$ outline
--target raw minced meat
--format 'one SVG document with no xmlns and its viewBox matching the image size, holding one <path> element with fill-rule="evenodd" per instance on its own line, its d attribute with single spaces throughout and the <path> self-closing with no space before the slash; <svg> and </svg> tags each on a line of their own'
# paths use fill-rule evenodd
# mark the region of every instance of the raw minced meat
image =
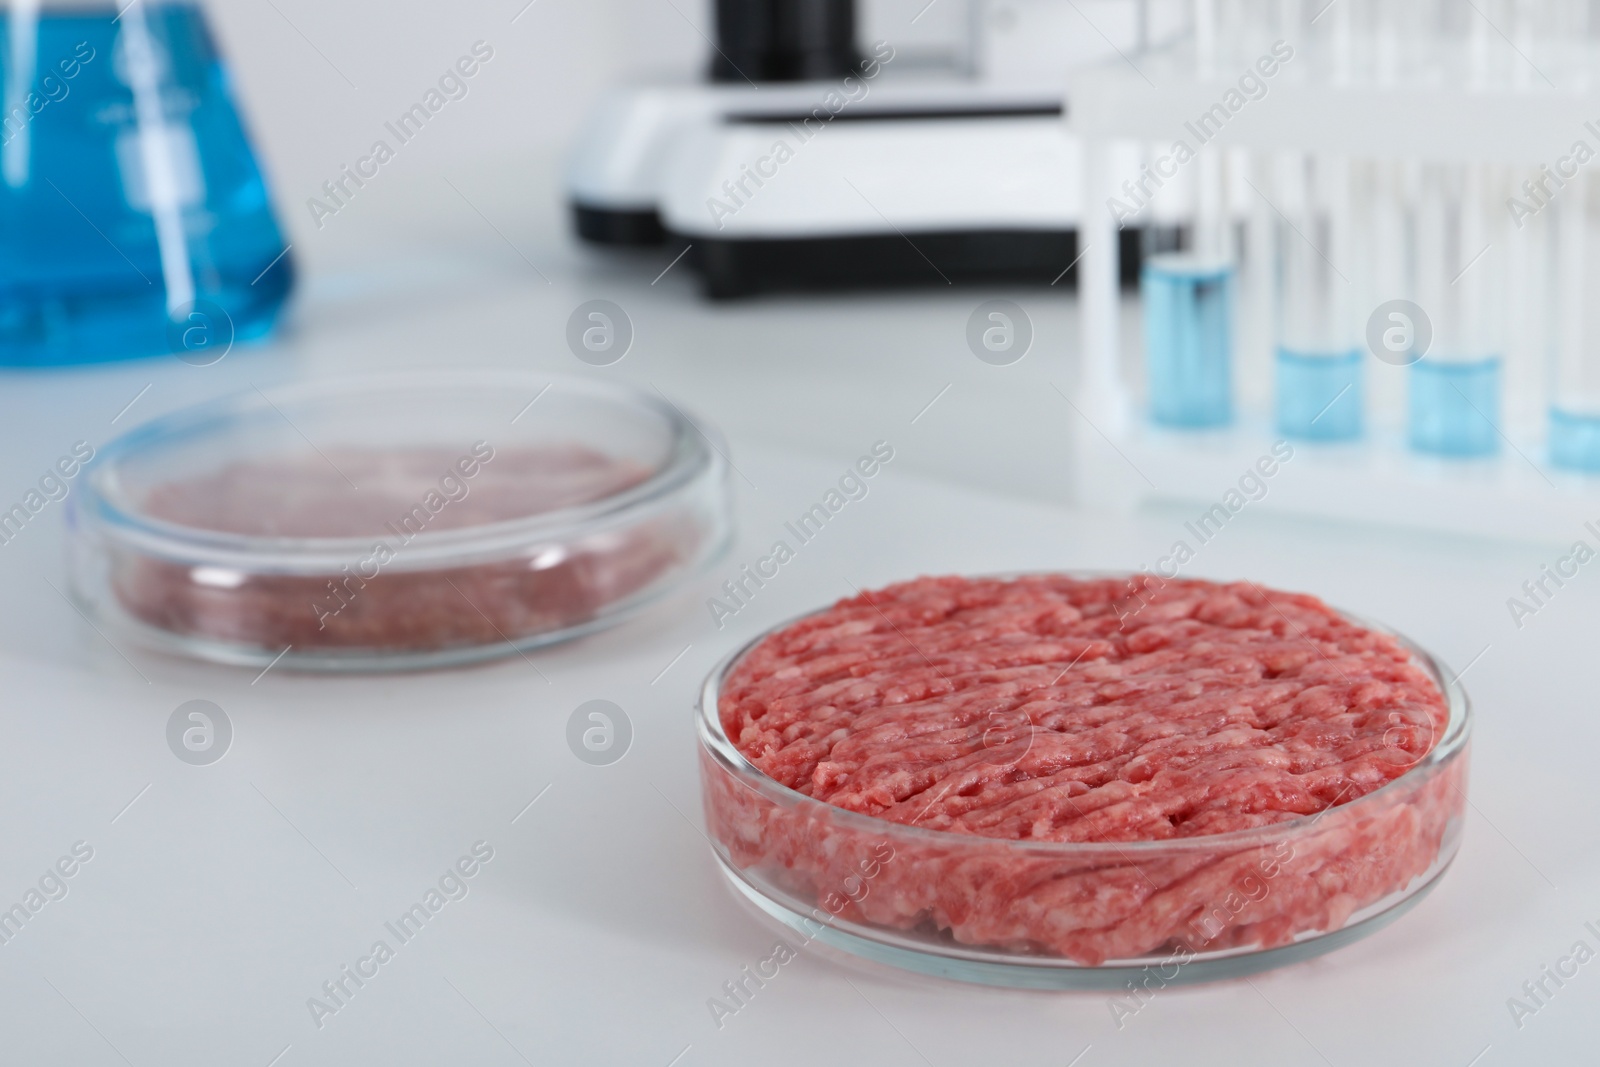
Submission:
<svg viewBox="0 0 1600 1067">
<path fill-rule="evenodd" d="M 850 906 L 854 917 L 901 926 L 930 922 L 964 942 L 1050 950 L 1090 963 L 1148 952 L 1178 937 L 1194 944 L 1196 920 L 1210 916 L 1204 945 L 1279 944 L 1308 930 L 1329 929 L 1430 867 L 1459 796 L 1455 775 L 1435 776 L 1416 789 L 1399 788 L 1393 802 L 1338 810 L 1416 767 L 1444 732 L 1448 711 L 1441 689 L 1396 639 L 1346 619 L 1316 598 L 1242 584 L 1036 575 L 1011 579 L 925 578 L 854 597 L 772 634 L 737 662 L 722 684 L 717 711 L 726 736 L 763 774 L 820 802 L 895 823 L 998 841 L 992 850 L 975 841 L 960 861 L 913 855 L 885 865 L 870 894 Z M 825 892 L 849 846 L 826 820 L 792 815 L 708 778 L 708 810 L 735 864 L 781 866 L 789 879 Z M 1291 843 L 1115 858 L 1117 843 L 1188 840 L 1284 822 L 1330 812 Z M 1023 853 L 1000 842 L 1105 844 L 1111 852 L 1092 863 Z M 1239 897 L 1219 925 L 1214 896 Z M 1246 877 L 1266 891 L 1238 893 Z"/>
<path fill-rule="evenodd" d="M 1003 838 L 1070 841 L 1143 840 L 1217 833 L 1310 814 L 1368 793 L 1412 767 L 1442 731 L 1447 713 L 1441 692 L 1392 637 L 1358 626 L 1309 595 L 1267 594 L 1253 585 L 1181 581 L 1153 590 L 1129 618 L 1127 581 L 1044 576 L 1010 580 L 922 579 L 849 600 L 773 635 L 742 660 L 725 685 L 719 708 L 727 735 L 765 774 L 816 799 L 897 822 Z"/>
<path fill-rule="evenodd" d="M 165 631 L 265 649 L 423 651 L 508 642 L 577 625 L 644 589 L 681 562 L 695 533 L 671 515 L 630 528 L 602 528 L 582 538 L 531 545 L 525 552 L 446 566 L 412 566 L 410 560 L 415 540 L 538 517 L 612 498 L 646 481 L 650 469 L 574 444 L 500 449 L 476 446 L 470 455 L 436 447 L 331 450 L 331 454 L 231 462 L 212 473 L 159 484 L 142 503 L 150 518 L 190 529 L 284 541 L 330 538 L 360 539 L 340 567 L 310 574 L 197 568 L 138 551 L 118 551 L 112 556 L 111 586 L 133 617 Z"/>
</svg>

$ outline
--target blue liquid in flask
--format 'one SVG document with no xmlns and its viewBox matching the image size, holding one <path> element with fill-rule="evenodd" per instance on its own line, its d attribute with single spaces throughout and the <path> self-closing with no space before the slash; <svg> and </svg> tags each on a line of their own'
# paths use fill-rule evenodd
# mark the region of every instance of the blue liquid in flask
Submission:
<svg viewBox="0 0 1600 1067">
<path fill-rule="evenodd" d="M 1204 428 L 1228 425 L 1233 419 L 1231 372 L 1232 342 L 1233 267 L 1229 263 L 1181 254 L 1151 256 L 1142 271 L 1141 282 L 1147 362 L 1147 387 L 1152 418 L 1157 424 L 1183 428 Z"/>
<path fill-rule="evenodd" d="M 1456 458 L 1468 458 L 1492 455 L 1499 451 L 1499 431 L 1502 361 L 1497 356 L 1468 361 L 1423 359 L 1411 366 L 1408 396 L 1409 440 L 1415 451 Z"/>
<path fill-rule="evenodd" d="M 187 359 L 208 344 L 262 336 L 269 331 L 292 286 L 293 270 L 247 137 L 230 96 L 228 78 L 198 5 L 141 0 L 119 18 L 115 6 L 50 9 L 31 17 L 20 8 L 0 14 L 0 83 L 5 95 L 0 160 L 0 365 L 49 366 L 174 352 Z"/>
<path fill-rule="evenodd" d="M 1343 441 L 1358 438 L 1362 432 L 1361 352 L 1353 349 L 1347 352 L 1303 353 L 1280 347 L 1277 354 L 1277 420 L 1279 432 L 1289 436 L 1315 441 Z"/>
</svg>

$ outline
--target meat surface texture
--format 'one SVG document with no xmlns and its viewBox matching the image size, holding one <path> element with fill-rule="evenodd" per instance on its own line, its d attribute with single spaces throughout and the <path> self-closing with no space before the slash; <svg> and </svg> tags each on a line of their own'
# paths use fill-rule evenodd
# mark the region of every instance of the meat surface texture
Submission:
<svg viewBox="0 0 1600 1067">
<path fill-rule="evenodd" d="M 410 564 L 417 540 L 532 518 L 606 500 L 645 482 L 648 468 L 574 445 L 503 449 L 466 479 L 458 474 L 458 453 L 438 448 L 334 451 L 330 460 L 319 456 L 230 463 L 212 474 L 158 485 L 143 503 L 149 517 L 186 528 L 269 539 L 360 538 L 340 567 L 319 574 L 281 573 L 270 567 L 228 574 L 220 584 L 214 571 L 128 549 L 114 549 L 110 562 L 111 586 L 123 607 L 141 622 L 172 633 L 268 650 L 348 650 L 399 653 L 494 645 L 582 624 L 671 574 L 699 549 L 700 530 L 672 513 L 563 540 L 542 541 L 531 536 L 525 548 L 462 564 L 418 567 Z"/>
<path fill-rule="evenodd" d="M 1056 954 L 1091 965 L 1182 945 L 1192 952 L 1277 944 L 1341 926 L 1352 913 L 1404 888 L 1437 860 L 1463 800 L 1464 759 L 1418 769 L 1447 727 L 1448 705 L 1433 678 L 1396 639 L 1345 618 L 1315 597 L 1266 590 L 1251 583 L 1035 575 L 1008 579 L 924 578 L 856 596 L 767 637 L 732 667 L 721 688 L 717 712 L 726 737 L 763 775 L 821 804 L 783 803 L 739 784 L 711 759 L 703 764 L 709 816 L 732 862 L 802 898 L 846 895 L 840 916 L 904 929 L 918 927 L 965 943 Z M 832 808 L 883 820 L 876 836 L 864 820 L 834 820 Z M 863 856 L 896 853 L 862 881 Z M 1417 769 L 1380 798 L 1348 806 Z M 896 835 L 895 824 L 946 833 Z"/>
</svg>

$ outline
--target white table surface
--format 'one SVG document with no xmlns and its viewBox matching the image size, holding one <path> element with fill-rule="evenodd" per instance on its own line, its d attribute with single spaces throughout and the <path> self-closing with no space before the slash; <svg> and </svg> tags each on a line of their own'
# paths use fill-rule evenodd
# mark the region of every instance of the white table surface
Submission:
<svg viewBox="0 0 1600 1067">
<path fill-rule="evenodd" d="M 983 293 L 963 291 L 705 306 L 681 267 L 651 286 L 667 256 L 593 257 L 563 238 L 544 170 L 543 208 L 515 216 L 524 193 L 512 178 L 479 180 L 486 214 L 504 219 L 518 251 L 464 219 L 384 245 L 374 225 L 363 261 L 310 251 L 314 268 L 282 340 L 200 369 L 165 359 L 61 372 L 0 374 L 0 501 L 17 497 L 77 438 L 97 442 L 176 405 L 259 383 L 392 366 L 520 367 L 613 375 L 655 385 L 728 431 L 735 462 L 739 539 L 728 558 L 678 598 L 604 635 L 469 670 L 340 678 L 224 669 L 114 649 L 64 601 L 60 504 L 0 550 L 0 899 L 7 906 L 77 840 L 95 855 L 0 953 L 0 1062 L 65 1064 L 666 1064 L 811 1063 L 836 1058 L 898 1064 L 1371 1063 L 1580 1063 L 1592 1057 L 1600 963 L 1589 964 L 1518 1030 L 1505 1002 L 1580 939 L 1600 913 L 1595 631 L 1600 575 L 1592 564 L 1519 631 L 1504 604 L 1555 550 L 1290 519 L 1247 508 L 1186 572 L 1310 591 L 1398 627 L 1461 668 L 1476 705 L 1471 814 L 1461 855 L 1434 894 L 1388 930 L 1334 955 L 1246 981 L 1164 991 L 1119 1031 L 1104 995 L 1012 992 L 948 984 L 866 967 L 808 949 L 719 1031 L 706 1004 L 728 978 L 767 954 L 775 936 L 722 886 L 702 833 L 690 706 L 710 665 L 762 627 L 851 591 L 923 573 L 1054 567 L 1126 568 L 1154 562 L 1182 534 L 1183 510 L 1100 516 L 1062 507 L 1068 410 L 1048 385 L 1071 380 L 1071 306 L 1064 293 L 1021 292 L 1040 332 L 1034 353 L 1012 368 L 987 367 L 965 350 L 961 329 Z M 727 627 L 717 631 L 702 601 L 878 438 L 894 443 L 896 460 Z M 319 1030 L 305 1002 L 367 949 L 449 864 L 482 839 L 496 850 L 463 900 L 451 904 Z M 623 303 L 639 328 L 635 349 L 616 367 L 589 372 L 561 344 L 566 315 L 593 295 Z M 222 705 L 237 731 L 226 758 L 205 768 L 179 762 L 163 739 L 168 714 L 195 697 Z M 594 697 L 616 701 L 635 725 L 631 751 L 610 767 L 585 766 L 563 741 L 568 714 Z"/>
</svg>

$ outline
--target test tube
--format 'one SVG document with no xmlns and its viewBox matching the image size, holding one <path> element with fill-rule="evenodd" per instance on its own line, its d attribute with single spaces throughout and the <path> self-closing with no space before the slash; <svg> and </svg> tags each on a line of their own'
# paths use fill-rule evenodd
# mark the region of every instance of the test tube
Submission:
<svg viewBox="0 0 1600 1067">
<path fill-rule="evenodd" d="M 1348 85 L 1355 79 L 1355 18 L 1351 4 L 1347 3 L 1334 9 L 1327 20 L 1329 24 L 1326 31 L 1330 52 L 1330 73 L 1332 81 L 1338 85 Z M 1323 8 L 1312 16 L 1313 22 L 1321 20 L 1328 12 Z"/>
<path fill-rule="evenodd" d="M 1147 386 L 1151 417 L 1157 424 L 1188 429 L 1225 426 L 1233 421 L 1232 364 L 1235 268 L 1228 250 L 1225 193 L 1225 158 L 1220 151 L 1203 152 L 1195 161 L 1197 202 L 1188 250 L 1156 255 L 1146 260 L 1141 276 L 1147 370 Z"/>
<path fill-rule="evenodd" d="M 1383 304 L 1395 300 L 1415 300 L 1411 219 L 1408 208 L 1413 201 L 1406 194 L 1406 166 L 1393 160 L 1367 158 L 1350 161 L 1350 253 L 1346 260 L 1354 266 L 1345 268 L 1352 281 L 1349 308 L 1364 350 L 1372 341 L 1365 336 L 1367 322 Z M 1367 358 L 1362 383 L 1363 418 L 1369 426 L 1396 424 L 1404 405 L 1406 373 L 1401 367 Z M 1376 358 L 1379 349 L 1373 348 L 1370 354 Z"/>
<path fill-rule="evenodd" d="M 1217 60 L 1219 19 L 1215 0 L 1193 0 L 1193 33 L 1196 69 L 1197 75 L 1203 80 L 1214 76 Z"/>
<path fill-rule="evenodd" d="M 1571 24 L 1579 9 L 1587 6 L 1587 0 L 1512 0 L 1509 4 L 1507 35 L 1516 55 L 1507 59 L 1512 73 L 1511 84 L 1520 89 L 1532 88 L 1552 80 L 1566 80 L 1562 51 L 1558 46 L 1560 39 L 1571 32 Z"/>
<path fill-rule="evenodd" d="M 1575 3 L 1569 3 L 1563 12 L 1563 17 L 1556 30 L 1560 37 L 1562 58 L 1561 67 L 1563 74 L 1561 82 L 1569 88 L 1578 92 L 1588 92 L 1592 81 L 1588 59 L 1590 52 L 1594 23 L 1588 0 L 1581 0 Z"/>
<path fill-rule="evenodd" d="M 1336 264 L 1349 264 L 1349 166 L 1343 159 L 1290 156 L 1279 161 L 1278 206 L 1283 215 L 1277 226 L 1278 278 L 1278 342 L 1276 356 L 1276 402 L 1278 431 L 1287 436 L 1316 441 L 1350 440 L 1361 436 L 1363 425 L 1362 357 L 1349 316 L 1349 282 Z"/>
<path fill-rule="evenodd" d="M 1500 311 L 1504 293 L 1498 279 L 1500 259 L 1489 247 L 1494 206 L 1489 203 L 1486 168 L 1478 165 L 1446 166 L 1431 164 L 1424 166 L 1421 201 L 1417 207 L 1417 299 L 1431 326 L 1432 341 L 1424 357 L 1411 366 L 1408 387 L 1408 422 L 1410 447 L 1422 453 L 1461 458 L 1492 455 L 1499 450 L 1503 365 Z"/>
<path fill-rule="evenodd" d="M 1580 170 L 1551 205 L 1552 223 L 1545 232 L 1554 248 L 1557 322 L 1552 373 L 1552 398 L 1549 413 L 1549 460 L 1558 467 L 1600 473 L 1600 309 L 1587 287 L 1594 276 L 1600 244 L 1600 211 L 1596 202 L 1600 187 Z"/>
<path fill-rule="evenodd" d="M 1247 63 L 1271 44 L 1273 20 L 1272 6 L 1285 0 L 1219 0 L 1217 15 L 1218 61 L 1229 69 Z"/>
<path fill-rule="evenodd" d="M 1403 64 L 1402 56 L 1406 39 L 1406 5 L 1398 0 L 1367 0 L 1363 5 L 1371 43 L 1372 69 L 1373 80 L 1381 85 L 1392 85 L 1400 80 Z"/>
<path fill-rule="evenodd" d="M 1277 40 L 1289 42 L 1301 58 L 1296 59 L 1292 76 L 1298 79 L 1315 80 L 1347 85 L 1354 77 L 1353 14 L 1351 0 L 1331 3 L 1326 0 L 1274 0 L 1272 14 L 1261 23 L 1266 32 L 1261 35 L 1260 46 L 1263 50 Z"/>
</svg>

